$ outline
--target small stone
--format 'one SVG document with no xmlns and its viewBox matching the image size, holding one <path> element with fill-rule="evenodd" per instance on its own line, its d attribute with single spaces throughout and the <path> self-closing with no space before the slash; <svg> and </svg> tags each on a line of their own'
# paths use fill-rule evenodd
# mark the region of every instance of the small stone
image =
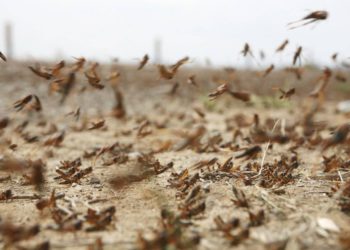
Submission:
<svg viewBox="0 0 350 250">
<path fill-rule="evenodd" d="M 340 232 L 340 230 L 338 226 L 333 222 L 334 221 L 328 218 L 318 218 L 317 221 L 318 226 L 324 229 L 324 230 L 336 232 Z"/>
<path fill-rule="evenodd" d="M 99 184 L 102 182 L 96 177 L 91 177 L 89 184 L 93 185 L 95 184 Z"/>
</svg>

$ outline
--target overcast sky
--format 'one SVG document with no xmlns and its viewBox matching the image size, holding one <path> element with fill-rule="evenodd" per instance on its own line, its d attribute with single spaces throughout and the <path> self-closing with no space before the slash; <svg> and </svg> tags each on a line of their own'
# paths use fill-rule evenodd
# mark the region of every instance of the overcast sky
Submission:
<svg viewBox="0 0 350 250">
<path fill-rule="evenodd" d="M 13 25 L 14 49 L 16 58 L 51 58 L 77 56 L 84 56 L 90 59 L 101 60 L 109 60 L 116 57 L 123 61 L 133 62 L 134 58 L 141 58 L 146 52 L 153 58 L 155 38 L 162 40 L 162 60 L 170 62 L 188 54 L 198 63 L 203 63 L 208 57 L 214 65 L 232 65 L 245 63 L 239 53 L 245 42 L 249 43 L 256 55 L 261 48 L 267 55 L 266 63 L 280 63 L 282 57 L 273 53 L 276 47 L 286 38 L 290 39 L 290 44 L 283 56 L 289 63 L 294 52 L 298 45 L 304 46 L 305 60 L 313 59 L 325 64 L 331 63 L 329 58 L 332 53 L 339 52 L 342 59 L 350 56 L 349 14 L 350 0 L 211 0 L 95 0 L 0 0 L 1 6 L 0 25 L 10 21 Z M 314 10 L 327 10 L 330 15 L 327 21 L 293 30 L 287 30 L 286 23 L 299 19 Z M 0 51 L 5 51 L 4 28 L 0 26 Z"/>
</svg>

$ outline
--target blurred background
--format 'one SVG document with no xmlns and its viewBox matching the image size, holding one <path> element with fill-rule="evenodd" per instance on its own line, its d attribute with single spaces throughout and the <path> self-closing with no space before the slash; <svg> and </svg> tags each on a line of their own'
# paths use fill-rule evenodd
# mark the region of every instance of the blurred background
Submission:
<svg viewBox="0 0 350 250">
<path fill-rule="evenodd" d="M 267 57 L 259 65 L 280 64 L 290 64 L 294 52 L 299 45 L 303 46 L 304 60 L 308 63 L 316 63 L 322 66 L 329 64 L 331 54 L 339 51 L 339 57 L 346 59 L 350 56 L 350 37 L 348 33 L 350 1 L 346 0 L 280 0 L 246 0 L 242 1 L 230 0 L 129 0 L 125 1 L 103 0 L 98 1 L 86 0 L 2 0 L 0 20 L 0 51 L 15 59 L 56 60 L 82 56 L 95 60 L 108 62 L 116 58 L 125 63 L 135 63 L 147 52 L 153 62 L 173 62 L 186 55 L 192 58 L 192 63 L 200 65 L 210 64 L 216 66 L 256 66 L 255 63 L 240 56 L 244 43 L 249 42 L 256 57 L 262 50 Z M 327 10 L 330 15 L 326 21 L 293 30 L 288 30 L 287 23 L 301 18 L 314 10 Z M 274 50 L 284 39 L 289 39 L 290 43 L 282 55 L 275 55 Z"/>
</svg>

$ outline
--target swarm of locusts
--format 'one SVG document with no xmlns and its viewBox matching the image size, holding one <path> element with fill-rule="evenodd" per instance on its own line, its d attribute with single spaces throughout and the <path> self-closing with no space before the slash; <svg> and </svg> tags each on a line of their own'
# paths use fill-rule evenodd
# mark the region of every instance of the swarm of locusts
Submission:
<svg viewBox="0 0 350 250">
<path fill-rule="evenodd" d="M 350 249 L 350 179 L 350 124 L 348 120 L 350 111 L 336 110 L 334 102 L 349 96 L 349 65 L 345 56 L 338 53 L 330 55 L 331 63 L 319 69 L 305 64 L 304 47 L 287 38 L 277 41 L 273 53 L 286 57 L 288 64 L 283 68 L 275 60 L 261 66 L 269 58 L 265 52 L 260 51 L 260 59 L 256 55 L 255 47 L 246 42 L 238 53 L 242 60 L 253 57 L 256 69 L 243 70 L 230 67 L 215 69 L 195 66 L 193 57 L 185 56 L 170 64 L 156 64 L 148 53 L 141 56 L 137 65 L 124 65 L 114 61 L 108 65 L 81 57 L 55 62 L 15 62 L 0 51 L 0 71 L 1 105 L 0 114 L 0 248 L 5 249 L 35 250 L 60 249 L 228 249 L 235 247 L 242 249 Z M 327 19 L 327 11 L 315 11 L 296 22 L 288 24 L 291 29 Z"/>
</svg>

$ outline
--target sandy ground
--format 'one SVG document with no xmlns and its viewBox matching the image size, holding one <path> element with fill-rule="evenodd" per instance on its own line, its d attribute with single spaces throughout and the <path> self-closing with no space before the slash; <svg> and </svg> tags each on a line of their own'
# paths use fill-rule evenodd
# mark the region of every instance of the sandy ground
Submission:
<svg viewBox="0 0 350 250">
<path fill-rule="evenodd" d="M 290 148 L 296 144 L 294 140 L 284 144 L 272 143 L 273 147 L 266 152 L 265 164 L 277 161 L 284 155 L 290 157 L 297 155 L 299 165 L 291 174 L 291 179 L 289 183 L 266 188 L 254 179 L 248 186 L 243 177 L 258 175 L 258 170 L 246 165 L 256 163 L 259 167 L 263 156 L 261 151 L 254 159 L 234 158 L 253 145 L 260 145 L 263 152 L 268 142 L 255 143 L 245 139 L 251 130 L 254 114 L 258 114 L 263 125 L 268 118 L 278 122 L 274 133 L 278 134 L 301 119 L 310 105 L 310 100 L 293 99 L 280 106 L 266 108 L 256 104 L 245 104 L 226 96 L 215 100 L 213 105 L 207 99 L 205 90 L 197 92 L 186 85 L 175 97 L 165 94 L 171 89 L 172 83 L 157 82 L 151 85 L 149 79 L 157 79 L 152 71 L 132 76 L 135 69 L 124 69 L 120 88 L 123 92 L 127 114 L 123 119 L 115 119 L 110 113 L 115 101 L 109 86 L 101 90 L 90 88 L 81 93 L 76 89 L 63 105 L 59 104 L 60 94 L 47 95 L 47 84 L 20 65 L 12 73 L 10 65 L 1 70 L 3 74 L 0 84 L 1 116 L 10 118 L 9 126 L 1 130 L 1 159 L 8 157 L 29 160 L 42 159 L 45 165 L 43 188 L 39 190 L 33 185 L 24 185 L 23 172 L 0 170 L 0 178 L 11 176 L 0 181 L 0 191 L 11 190 L 14 196 L 38 196 L 20 199 L 8 199 L 0 201 L 0 217 L 3 223 L 7 222 L 24 227 L 39 224 L 40 232 L 33 237 L 9 245 L 8 249 L 31 249 L 42 242 L 49 241 L 52 249 L 99 249 L 91 247 L 97 239 L 101 240 L 105 249 L 134 249 L 141 248 L 139 236 L 143 235 L 147 240 L 152 240 L 162 231 L 161 210 L 166 209 L 180 215 L 189 191 L 199 185 L 201 189 L 197 200 L 205 202 L 205 210 L 189 218 L 182 218 L 181 237 L 199 235 L 200 241 L 191 248 L 201 249 L 347 249 L 340 244 L 339 237 L 350 230 L 350 220 L 348 215 L 341 211 L 335 190 L 349 179 L 350 175 L 348 169 L 337 169 L 329 173 L 324 173 L 323 155 L 328 157 L 334 154 L 344 160 L 348 160 L 348 148 L 341 144 L 321 152 L 322 141 L 313 145 L 307 143 L 296 147 L 294 155 Z M 82 229 L 74 231 L 57 230 L 49 208 L 39 211 L 36 206 L 39 198 L 49 197 L 54 188 L 57 195 L 63 193 L 64 197 L 57 200 L 57 205 L 73 213 L 83 221 Z M 56 170 L 61 161 L 71 161 L 79 157 L 82 161 L 81 170 L 92 166 L 92 171 L 76 183 L 60 184 Z M 198 152 L 191 146 L 175 152 L 176 145 L 183 143 L 188 133 L 194 132 L 199 125 L 205 127 L 205 132 L 198 143 L 203 146 L 211 136 L 219 134 L 223 140 L 213 149 Z M 334 102 L 327 102 L 324 108 L 316 114 L 315 121 L 325 121 L 327 127 L 319 132 L 324 140 L 331 136 L 330 129 L 347 122 L 347 116 L 335 112 Z M 114 205 L 116 211 L 109 225 L 96 232 L 86 232 L 89 225 L 84 218 L 89 208 L 99 211 Z M 233 236 L 242 228 L 249 228 L 249 238 L 241 239 L 237 245 L 231 245 L 232 240 L 219 230 L 214 221 L 220 215 L 225 223 L 235 217 L 240 219 L 240 228 L 231 231 Z M 152 156 L 163 166 L 173 162 L 172 167 L 159 174 L 142 175 L 147 168 L 137 159 L 142 154 L 147 154 L 167 144 L 171 145 Z M 112 145 L 117 142 L 128 157 L 125 163 L 103 164 L 114 155 L 108 152 L 98 157 L 85 158 L 86 152 Z M 29 94 L 39 95 L 43 108 L 41 113 L 25 110 L 15 112 L 13 102 Z M 169 183 L 173 173 L 179 173 L 188 168 L 190 177 L 199 172 L 199 179 L 184 192 Z M 30 124 L 23 130 L 30 135 L 37 135 L 39 140 L 30 144 L 23 139 L 23 134 L 14 131 L 26 119 Z M 232 201 L 237 199 L 232 190 L 233 186 L 244 192 L 249 204 L 249 209 L 237 205 Z M 228 128 L 227 119 L 234 118 L 238 113 L 251 124 L 241 129 L 235 122 L 233 128 Z M 247 226 L 250 222 L 248 210 L 254 213 L 264 210 L 264 218 L 259 226 Z M 45 141 L 64 130 L 64 140 L 57 146 L 44 146 Z M 198 162 L 216 158 L 217 162 L 209 170 L 205 165 L 201 171 L 192 167 Z M 104 127 L 94 130 L 88 130 L 91 122 L 99 119 L 105 119 Z M 229 157 L 233 157 L 231 170 L 224 172 L 217 170 Z M 146 118 L 150 122 L 145 130 L 150 132 L 143 136 L 138 135 L 139 127 Z M 67 114 L 80 106 L 81 114 L 79 121 Z M 112 183 L 131 175 L 141 177 L 129 179 L 118 187 Z M 238 129 L 244 134 L 233 142 L 233 134 Z M 301 136 L 303 127 L 297 124 L 294 132 Z M 202 118 L 193 108 L 199 108 L 206 114 Z M 5 246 L 6 236 L 0 242 L 0 248 Z M 230 142 L 232 147 L 217 146 Z M 13 144 L 18 145 L 15 150 L 8 148 Z M 196 94 L 188 95 L 189 89 Z M 271 127 L 266 126 L 266 131 L 271 131 Z M 56 129 L 49 131 L 53 124 Z M 205 173 L 215 173 L 210 177 Z M 244 174 L 251 171 L 252 175 Z"/>
</svg>

